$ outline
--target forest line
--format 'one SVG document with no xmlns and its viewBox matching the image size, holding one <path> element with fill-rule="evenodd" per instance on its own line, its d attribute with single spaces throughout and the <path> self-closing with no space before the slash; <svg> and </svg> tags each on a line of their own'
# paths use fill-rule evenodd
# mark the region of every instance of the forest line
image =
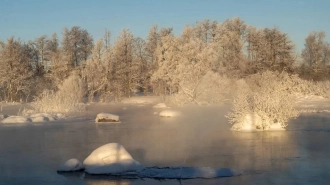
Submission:
<svg viewBox="0 0 330 185">
<path fill-rule="evenodd" d="M 94 41 L 93 37 L 84 29 L 77 26 L 70 28 L 64 28 L 61 41 L 56 33 L 51 36 L 43 35 L 32 41 L 24 42 L 13 37 L 9 38 L 5 41 L 0 41 L 0 102 L 31 102 L 47 91 L 58 91 L 65 80 L 74 74 L 78 80 L 83 91 L 81 95 L 91 102 L 97 97 L 101 101 L 117 101 L 136 93 L 159 95 L 170 95 L 182 93 L 185 97 L 185 101 L 196 102 L 197 96 L 204 93 L 211 95 L 216 90 L 211 87 L 215 79 L 221 78 L 232 79 L 240 79 L 268 71 L 298 75 L 301 79 L 317 81 L 329 80 L 330 74 L 330 43 L 326 42 L 324 32 L 312 32 L 305 38 L 305 46 L 302 53 L 296 53 L 294 44 L 287 34 L 282 32 L 277 28 L 258 28 L 247 24 L 239 18 L 232 18 L 220 23 L 206 19 L 193 25 L 187 25 L 179 36 L 174 36 L 172 28 L 159 28 L 156 24 L 150 28 L 147 38 L 135 37 L 130 30 L 124 29 L 111 45 L 111 31 L 106 30 L 103 38 Z"/>
</svg>

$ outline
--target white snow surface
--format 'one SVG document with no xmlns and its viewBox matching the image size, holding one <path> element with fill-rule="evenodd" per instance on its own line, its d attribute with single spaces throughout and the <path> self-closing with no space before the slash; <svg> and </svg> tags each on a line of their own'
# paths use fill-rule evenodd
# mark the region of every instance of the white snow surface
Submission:
<svg viewBox="0 0 330 185">
<path fill-rule="evenodd" d="M 128 98 L 122 100 L 122 103 L 131 104 L 150 104 L 155 103 L 160 101 L 160 97 L 156 96 L 136 96 Z"/>
<path fill-rule="evenodd" d="M 269 129 L 267 130 L 272 131 L 280 131 L 285 130 L 281 125 L 280 123 L 275 123 L 277 124 L 271 124 Z"/>
<path fill-rule="evenodd" d="M 98 122 L 119 122 L 119 116 L 114 114 L 108 113 L 100 113 L 98 114 L 97 115 L 95 120 L 96 124 Z M 108 120 L 110 121 L 107 121 Z"/>
<path fill-rule="evenodd" d="M 38 116 L 34 117 L 30 117 L 31 121 L 34 122 L 45 122 L 50 121 L 48 117 L 41 116 Z"/>
<path fill-rule="evenodd" d="M 139 162 L 134 160 L 131 155 L 127 152 L 123 146 L 117 143 L 110 143 L 100 147 L 95 150 L 84 160 L 83 164 L 85 167 L 85 172 L 92 174 L 119 174 L 127 172 L 134 172 L 142 170 L 144 168 Z"/>
<path fill-rule="evenodd" d="M 3 123 L 26 123 L 31 122 L 31 119 L 27 117 L 21 116 L 10 116 L 6 118 L 1 121 Z"/>
<path fill-rule="evenodd" d="M 70 172 L 83 170 L 84 168 L 83 164 L 77 159 L 73 158 L 71 159 L 70 159 L 63 164 L 58 167 L 57 171 L 60 172 Z"/>
<path fill-rule="evenodd" d="M 181 114 L 177 111 L 171 110 L 165 110 L 163 111 L 162 111 L 158 114 L 162 117 L 175 117 L 180 115 Z"/>
<path fill-rule="evenodd" d="M 157 109 L 167 108 L 167 105 L 164 103 L 159 103 L 155 105 L 154 104 L 153 108 L 159 108 Z"/>
<path fill-rule="evenodd" d="M 256 125 L 261 125 L 262 120 L 260 116 L 258 114 L 254 113 L 255 114 L 246 114 L 246 117 L 245 115 L 243 123 L 241 123 L 241 127 L 240 131 L 244 131 L 247 132 L 252 131 L 256 131 L 257 129 L 256 130 Z"/>
</svg>

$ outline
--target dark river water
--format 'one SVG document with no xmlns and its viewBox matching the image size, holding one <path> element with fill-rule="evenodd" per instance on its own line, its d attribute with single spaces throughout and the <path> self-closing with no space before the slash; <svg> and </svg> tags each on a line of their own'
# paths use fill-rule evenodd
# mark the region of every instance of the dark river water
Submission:
<svg viewBox="0 0 330 185">
<path fill-rule="evenodd" d="M 287 131 L 246 133 L 229 131 L 230 126 L 224 116 L 228 109 L 224 107 L 181 108 L 181 116 L 174 118 L 161 118 L 153 112 L 160 112 L 150 106 L 124 105 L 93 105 L 88 107 L 87 112 L 64 120 L 46 123 L 18 125 L 0 125 L 0 185 L 32 185 L 41 184 L 54 185 L 65 184 L 84 185 L 133 185 L 156 184 L 190 184 L 194 185 L 205 184 L 209 185 L 228 184 L 242 185 L 251 184 L 263 184 L 267 185 L 276 184 L 328 184 L 330 180 L 330 114 L 323 113 L 305 114 L 290 122 Z M 142 179 L 123 179 L 106 176 L 90 176 L 82 172 L 76 173 L 57 174 L 56 168 L 70 158 L 76 158 L 82 161 L 94 150 L 102 145 L 114 142 L 122 144 L 131 155 L 145 166 L 187 166 L 244 169 L 243 175 L 233 177 L 212 179 L 170 180 Z M 100 112 L 111 112 L 119 115 L 122 123 L 118 124 L 94 124 L 95 115 Z"/>
</svg>

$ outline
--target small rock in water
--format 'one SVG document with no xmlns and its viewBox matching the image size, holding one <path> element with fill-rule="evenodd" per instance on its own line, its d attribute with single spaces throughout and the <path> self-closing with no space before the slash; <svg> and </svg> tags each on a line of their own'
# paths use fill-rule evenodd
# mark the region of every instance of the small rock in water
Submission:
<svg viewBox="0 0 330 185">
<path fill-rule="evenodd" d="M 101 122 L 119 122 L 119 116 L 114 114 L 108 113 L 99 113 L 96 117 L 95 121 L 96 123 Z"/>
<path fill-rule="evenodd" d="M 84 168 L 83 164 L 78 160 L 74 158 L 70 159 L 63 164 L 58 167 L 57 171 L 60 172 L 71 172 L 83 170 Z"/>
</svg>

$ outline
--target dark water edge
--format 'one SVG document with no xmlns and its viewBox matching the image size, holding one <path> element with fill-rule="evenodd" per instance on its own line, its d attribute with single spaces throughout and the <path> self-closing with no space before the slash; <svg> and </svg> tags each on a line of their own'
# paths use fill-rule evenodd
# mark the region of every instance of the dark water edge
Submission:
<svg viewBox="0 0 330 185">
<path fill-rule="evenodd" d="M 234 132 L 229 130 L 230 126 L 224 116 L 229 107 L 180 108 L 182 116 L 175 118 L 161 118 L 153 112 L 160 112 L 149 105 L 144 106 L 112 105 L 92 106 L 88 107 L 88 112 L 81 114 L 77 114 L 65 120 L 38 124 L 16 125 L 0 125 L 0 184 L 16 185 L 21 184 L 50 184 L 131 185 L 154 184 L 243 184 L 327 184 L 330 180 L 330 144 L 330 114 L 323 113 L 313 114 L 305 114 L 294 120 L 290 121 L 287 131 L 246 133 Z M 132 156 L 146 166 L 184 166 L 245 169 L 244 175 L 232 177 L 213 179 L 170 180 L 144 179 L 125 179 L 108 176 L 93 176 L 82 173 L 59 174 L 55 171 L 60 164 L 71 158 L 76 158 L 82 161 L 96 148 L 109 142 L 117 142 L 123 145 Z M 94 124 L 95 115 L 100 112 L 110 112 L 120 115 L 121 124 Z"/>
</svg>

